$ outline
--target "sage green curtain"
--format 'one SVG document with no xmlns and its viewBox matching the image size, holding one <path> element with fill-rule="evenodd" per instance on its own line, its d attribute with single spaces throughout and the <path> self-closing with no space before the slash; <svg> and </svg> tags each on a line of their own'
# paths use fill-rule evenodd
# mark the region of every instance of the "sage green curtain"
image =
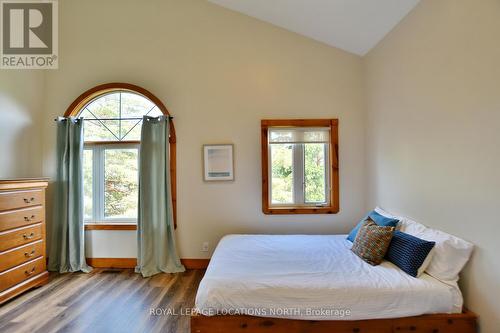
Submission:
<svg viewBox="0 0 500 333">
<path fill-rule="evenodd" d="M 80 271 L 89 272 L 93 269 L 86 264 L 84 249 L 83 195 L 83 177 L 82 168 L 83 146 L 83 119 L 72 118 L 61 118 L 57 120 L 57 175 L 54 187 L 54 208 L 51 226 L 51 236 L 48 269 L 52 271 L 57 271 L 62 273 Z"/>
<path fill-rule="evenodd" d="M 138 226 L 138 264 L 135 270 L 146 277 L 162 272 L 169 273 L 183 272 L 185 268 L 180 262 L 175 243 L 173 216 L 173 209 L 171 191 L 169 147 L 169 118 L 165 116 L 155 117 L 144 116 L 141 134 L 141 141 L 139 157 L 139 203 Z"/>
</svg>

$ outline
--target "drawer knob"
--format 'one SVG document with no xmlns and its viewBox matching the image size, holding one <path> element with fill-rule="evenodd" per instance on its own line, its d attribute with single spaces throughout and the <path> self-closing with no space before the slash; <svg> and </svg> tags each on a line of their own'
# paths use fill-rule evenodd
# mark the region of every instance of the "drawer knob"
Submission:
<svg viewBox="0 0 500 333">
<path fill-rule="evenodd" d="M 31 215 L 31 217 L 25 216 L 24 219 L 26 221 L 30 221 L 34 219 L 35 217 L 35 215 Z"/>
<path fill-rule="evenodd" d="M 30 253 L 26 252 L 25 251 L 24 255 L 29 258 L 30 257 L 31 257 L 35 254 L 35 250 L 32 250 Z"/>
<path fill-rule="evenodd" d="M 29 235 L 25 234 L 23 234 L 23 238 L 26 239 L 32 239 L 35 235 L 32 231 Z"/>
<path fill-rule="evenodd" d="M 25 273 L 27 275 L 32 275 L 35 271 L 36 267 L 33 267 L 31 270 L 31 271 L 26 270 Z"/>
<path fill-rule="evenodd" d="M 25 198 L 23 199 L 25 203 L 29 203 L 34 201 L 36 199 L 33 197 L 29 198 Z"/>
</svg>

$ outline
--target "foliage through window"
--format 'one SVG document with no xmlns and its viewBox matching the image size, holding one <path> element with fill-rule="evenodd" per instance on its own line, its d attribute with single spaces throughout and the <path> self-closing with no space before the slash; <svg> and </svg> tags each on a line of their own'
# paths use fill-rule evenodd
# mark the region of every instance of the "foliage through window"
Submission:
<svg viewBox="0 0 500 333">
<path fill-rule="evenodd" d="M 85 118 L 84 137 L 85 143 L 83 161 L 84 191 L 84 218 L 86 222 L 99 223 L 136 223 L 138 211 L 138 161 L 140 133 L 143 115 L 158 116 L 163 114 L 155 104 L 143 96 L 129 91 L 115 91 L 97 97 L 84 106 L 78 116 Z"/>
<path fill-rule="evenodd" d="M 109 144 L 87 145 L 84 150 L 84 159 L 83 163 L 84 177 L 84 214 L 85 220 L 95 223 L 102 222 L 125 222 L 134 223 L 137 219 L 138 187 L 138 151 L 139 145 L 132 143 L 121 143 L 117 144 Z"/>
<path fill-rule="evenodd" d="M 262 120 L 262 131 L 263 149 L 262 153 L 263 165 L 263 210 L 265 214 L 308 213 L 334 213 L 338 211 L 338 171 L 337 148 L 337 120 Z"/>
<path fill-rule="evenodd" d="M 88 103 L 82 110 L 78 116 L 86 118 L 84 137 L 85 141 L 111 141 L 140 140 L 140 132 L 142 121 L 142 117 L 145 115 L 156 117 L 162 115 L 161 110 L 152 102 L 148 99 L 138 94 L 130 92 L 113 92 L 108 94 L 102 95 Z"/>
</svg>

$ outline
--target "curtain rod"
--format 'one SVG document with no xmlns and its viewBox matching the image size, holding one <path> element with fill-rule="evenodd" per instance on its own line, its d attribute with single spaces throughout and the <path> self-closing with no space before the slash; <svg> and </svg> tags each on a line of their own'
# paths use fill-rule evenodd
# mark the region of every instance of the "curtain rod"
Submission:
<svg viewBox="0 0 500 333">
<path fill-rule="evenodd" d="M 143 118 L 141 117 L 135 117 L 133 118 L 97 118 L 99 119 L 93 118 L 83 118 L 84 121 L 113 121 L 126 120 L 124 121 L 131 120 L 143 120 Z M 57 117 L 59 118 L 55 118 L 54 121 L 62 120 L 66 120 L 68 118 L 66 117 Z M 175 117 L 171 116 L 165 116 L 169 118 L 169 119 L 173 119 Z M 157 117 L 150 117 L 153 118 L 159 118 Z"/>
</svg>

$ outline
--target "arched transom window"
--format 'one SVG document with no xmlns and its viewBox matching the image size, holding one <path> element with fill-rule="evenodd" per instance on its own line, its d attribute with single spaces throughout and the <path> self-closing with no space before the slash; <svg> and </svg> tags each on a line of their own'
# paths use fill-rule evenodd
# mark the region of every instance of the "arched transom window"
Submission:
<svg viewBox="0 0 500 333">
<path fill-rule="evenodd" d="M 123 91 L 114 91 L 97 97 L 82 108 L 78 116 L 85 118 L 84 137 L 86 142 L 107 141 L 136 141 L 140 140 L 140 134 L 142 119 L 143 115 L 154 116 L 159 116 L 163 114 L 157 105 L 145 97 L 135 92 Z"/>
</svg>

